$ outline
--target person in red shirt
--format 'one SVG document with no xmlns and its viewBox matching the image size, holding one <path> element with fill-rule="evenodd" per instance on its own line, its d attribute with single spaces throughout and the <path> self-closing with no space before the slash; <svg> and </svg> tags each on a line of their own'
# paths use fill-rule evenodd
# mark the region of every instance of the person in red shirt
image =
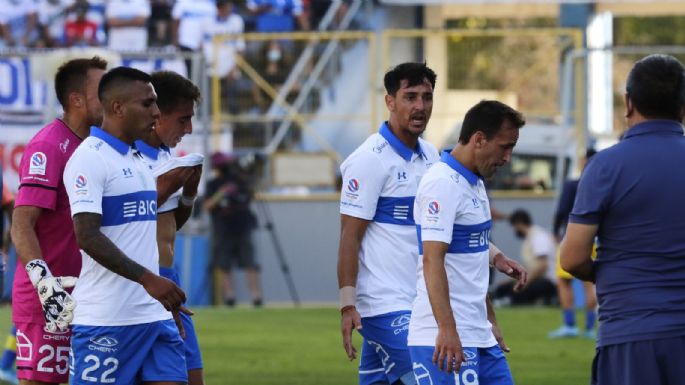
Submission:
<svg viewBox="0 0 685 385">
<path fill-rule="evenodd" d="M 65 38 L 67 46 L 93 46 L 97 45 L 97 33 L 98 25 L 87 18 L 87 14 L 90 7 L 88 1 L 77 1 L 73 8 L 73 11 L 76 15 L 76 19 L 68 20 L 65 24 Z"/>
</svg>

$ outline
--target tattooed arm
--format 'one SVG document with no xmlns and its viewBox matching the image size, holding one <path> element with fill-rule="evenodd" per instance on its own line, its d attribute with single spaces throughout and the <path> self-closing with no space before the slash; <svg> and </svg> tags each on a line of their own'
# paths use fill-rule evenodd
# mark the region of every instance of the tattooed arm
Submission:
<svg viewBox="0 0 685 385">
<path fill-rule="evenodd" d="M 76 236 L 80 248 L 84 250 L 94 260 L 109 270 L 119 275 L 142 285 L 151 296 L 156 299 L 168 310 L 173 310 L 179 308 L 185 300 L 185 295 L 182 290 L 171 281 L 155 274 L 127 256 L 108 238 L 100 230 L 102 217 L 99 213 L 77 213 L 73 218 Z"/>
</svg>

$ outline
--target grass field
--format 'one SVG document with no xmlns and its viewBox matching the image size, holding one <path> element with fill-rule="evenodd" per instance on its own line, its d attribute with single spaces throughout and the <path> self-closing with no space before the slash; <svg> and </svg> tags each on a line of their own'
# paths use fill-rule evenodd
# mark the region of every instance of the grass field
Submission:
<svg viewBox="0 0 685 385">
<path fill-rule="evenodd" d="M 339 312 L 332 308 L 268 308 L 256 310 L 247 308 L 230 309 L 218 308 L 195 309 L 194 318 L 202 349 L 205 368 L 206 384 L 213 385 L 354 385 L 357 378 L 356 367 L 359 362 L 348 362 L 342 349 L 339 334 Z M 584 385 L 589 383 L 590 366 L 594 351 L 594 342 L 581 339 L 549 341 L 546 337 L 548 331 L 557 327 L 561 317 L 558 309 L 540 308 L 497 309 L 498 319 L 506 340 L 512 350 L 507 356 L 517 385 Z M 0 335 L 3 342 L 9 326 L 10 312 L 8 307 L 1 307 L 0 312 Z M 359 349 L 359 338 L 355 343 Z"/>
</svg>

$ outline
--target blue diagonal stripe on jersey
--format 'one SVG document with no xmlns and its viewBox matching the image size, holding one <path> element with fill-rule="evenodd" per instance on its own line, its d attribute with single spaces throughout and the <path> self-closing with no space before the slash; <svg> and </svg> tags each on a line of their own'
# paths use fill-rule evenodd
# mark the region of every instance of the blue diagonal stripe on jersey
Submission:
<svg viewBox="0 0 685 385">
<path fill-rule="evenodd" d="M 127 194 L 115 196 L 105 196 L 102 200 L 102 226 L 114 226 L 132 222 L 145 221 L 156 221 L 156 213 L 157 209 L 156 205 L 157 195 L 156 191 L 143 191 Z"/>
<path fill-rule="evenodd" d="M 373 221 L 381 223 L 415 226 L 413 215 L 414 196 L 408 197 L 379 197 L 376 208 L 376 212 Z"/>
<path fill-rule="evenodd" d="M 453 224 L 452 240 L 448 248 L 448 253 L 473 253 L 485 251 L 489 249 L 489 241 L 490 231 L 493 221 L 489 220 L 483 223 L 472 225 Z M 423 254 L 421 231 L 421 225 L 416 225 L 419 244 L 419 254 Z"/>
</svg>

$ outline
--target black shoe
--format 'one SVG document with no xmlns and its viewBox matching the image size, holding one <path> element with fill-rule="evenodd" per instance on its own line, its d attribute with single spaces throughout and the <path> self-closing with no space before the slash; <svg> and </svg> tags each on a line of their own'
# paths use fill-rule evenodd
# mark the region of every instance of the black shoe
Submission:
<svg viewBox="0 0 685 385">
<path fill-rule="evenodd" d="M 228 298 L 224 300 L 224 304 L 229 307 L 235 307 L 236 303 L 236 302 L 235 298 Z"/>
</svg>

